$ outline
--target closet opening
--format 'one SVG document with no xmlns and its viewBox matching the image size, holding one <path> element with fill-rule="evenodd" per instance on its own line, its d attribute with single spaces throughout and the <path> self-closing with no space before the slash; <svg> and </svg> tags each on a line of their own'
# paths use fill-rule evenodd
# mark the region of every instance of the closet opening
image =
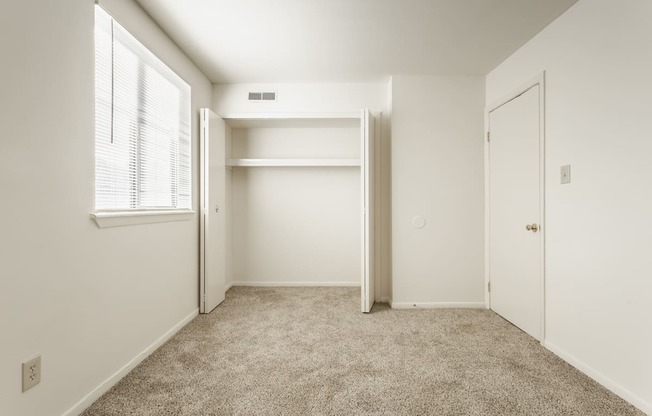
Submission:
<svg viewBox="0 0 652 416">
<path fill-rule="evenodd" d="M 369 312 L 374 303 L 373 236 L 373 171 L 374 119 L 369 109 L 354 113 L 320 114 L 249 114 L 220 117 L 208 109 L 201 109 L 200 169 L 201 188 L 200 247 L 200 311 L 207 314 L 222 301 L 226 290 L 232 286 L 359 286 L 361 290 L 361 312 Z"/>
</svg>

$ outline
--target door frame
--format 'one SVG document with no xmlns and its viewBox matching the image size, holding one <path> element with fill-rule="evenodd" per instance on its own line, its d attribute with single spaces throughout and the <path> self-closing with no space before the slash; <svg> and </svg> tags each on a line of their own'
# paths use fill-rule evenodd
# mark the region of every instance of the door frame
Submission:
<svg viewBox="0 0 652 416">
<path fill-rule="evenodd" d="M 545 237 L 546 229 L 545 202 L 545 71 L 542 71 L 520 86 L 498 100 L 485 107 L 484 150 L 485 174 L 485 248 L 484 252 L 485 258 L 485 301 L 487 309 L 491 309 L 491 296 L 489 288 L 490 278 L 490 174 L 490 134 L 490 112 L 515 99 L 535 86 L 539 85 L 539 196 L 540 208 L 539 229 L 541 241 L 540 250 L 540 285 L 541 289 L 540 310 L 541 314 L 540 331 L 540 343 L 544 345 L 545 339 L 545 251 L 546 241 Z"/>
<path fill-rule="evenodd" d="M 199 287 L 199 313 L 205 313 L 205 242 L 206 235 L 205 224 L 206 207 L 207 205 L 206 199 L 208 198 L 206 180 L 208 161 L 208 155 L 206 151 L 206 127 L 207 120 L 210 116 L 209 109 L 200 107 L 199 112 L 199 174 Z"/>
<path fill-rule="evenodd" d="M 370 313 L 376 300 L 377 282 L 376 277 L 377 273 L 376 268 L 377 261 L 376 254 L 376 221 L 377 221 L 375 200 L 377 196 L 376 191 L 376 139 L 376 118 L 370 109 L 361 109 L 360 117 L 361 151 L 360 157 L 361 165 L 360 173 L 361 183 L 361 198 L 362 242 L 361 258 L 362 262 L 361 269 L 361 312 Z"/>
</svg>

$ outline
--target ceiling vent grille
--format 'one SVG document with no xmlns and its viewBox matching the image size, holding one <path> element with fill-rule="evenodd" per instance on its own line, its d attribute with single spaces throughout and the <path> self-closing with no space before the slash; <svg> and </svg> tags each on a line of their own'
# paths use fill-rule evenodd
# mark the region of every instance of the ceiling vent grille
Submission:
<svg viewBox="0 0 652 416">
<path fill-rule="evenodd" d="M 276 101 L 277 97 L 276 92 L 249 92 L 248 95 L 248 100 L 251 101 L 257 102 L 270 101 Z"/>
</svg>

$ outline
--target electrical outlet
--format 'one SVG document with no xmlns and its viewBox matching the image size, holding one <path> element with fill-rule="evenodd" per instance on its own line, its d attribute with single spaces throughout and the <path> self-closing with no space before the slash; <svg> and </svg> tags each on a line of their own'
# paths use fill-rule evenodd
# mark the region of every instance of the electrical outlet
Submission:
<svg viewBox="0 0 652 416">
<path fill-rule="evenodd" d="M 26 362 L 22 363 L 22 391 L 24 392 L 38 384 L 41 380 L 41 357 L 40 355 Z"/>
<path fill-rule="evenodd" d="M 565 166 L 561 166 L 561 184 L 568 184 L 571 182 L 571 178 L 570 165 L 563 165 Z"/>
</svg>

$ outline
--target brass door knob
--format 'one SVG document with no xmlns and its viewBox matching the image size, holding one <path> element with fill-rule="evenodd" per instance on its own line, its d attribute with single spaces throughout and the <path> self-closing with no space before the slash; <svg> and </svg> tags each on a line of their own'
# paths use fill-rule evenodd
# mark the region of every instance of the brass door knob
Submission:
<svg viewBox="0 0 652 416">
<path fill-rule="evenodd" d="M 536 224 L 530 224 L 526 225 L 526 230 L 528 231 L 537 232 L 539 230 L 539 226 Z"/>
</svg>

